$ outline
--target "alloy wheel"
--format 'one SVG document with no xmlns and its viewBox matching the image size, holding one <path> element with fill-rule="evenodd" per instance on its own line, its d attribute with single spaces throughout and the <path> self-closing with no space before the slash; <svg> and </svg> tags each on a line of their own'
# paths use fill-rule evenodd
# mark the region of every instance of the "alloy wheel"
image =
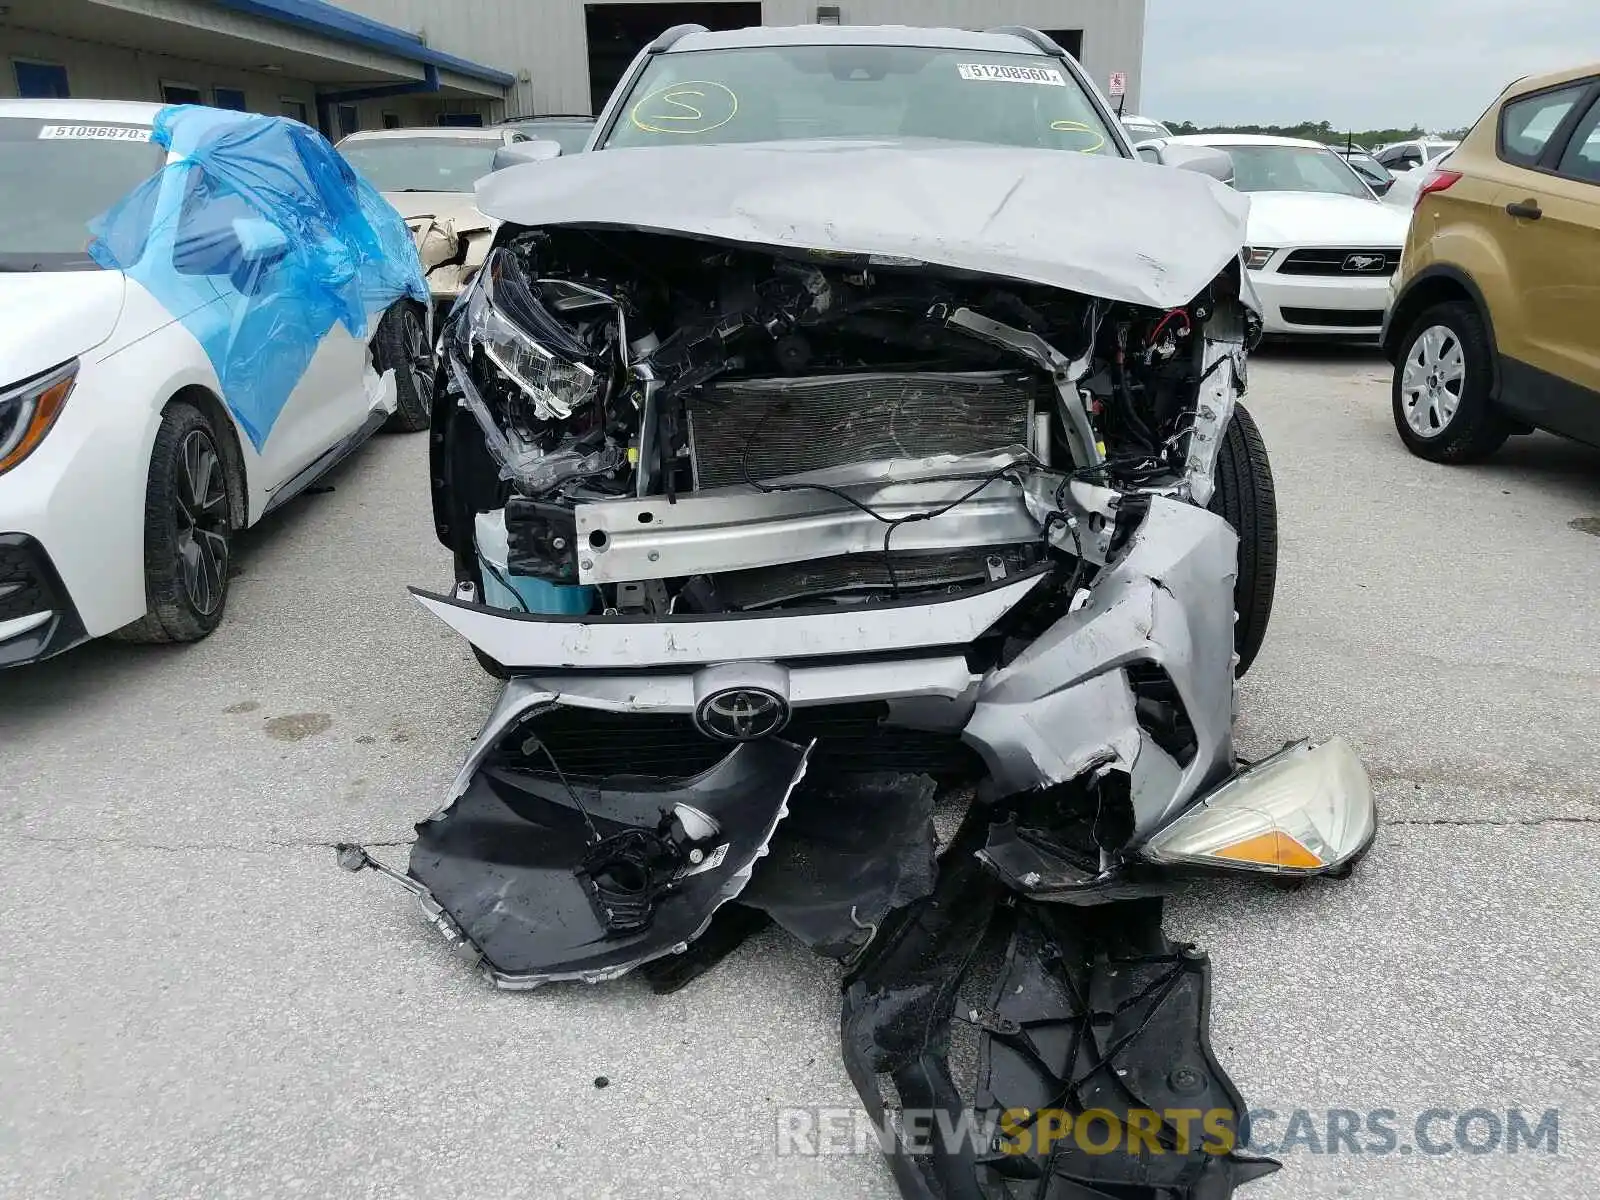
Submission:
<svg viewBox="0 0 1600 1200">
<path fill-rule="evenodd" d="M 1401 382 L 1402 410 L 1408 425 L 1420 437 L 1433 438 L 1444 432 L 1456 414 L 1466 384 L 1466 365 L 1461 341 L 1456 332 L 1446 325 L 1434 325 L 1423 331 L 1413 342 L 1403 366 Z"/>
<path fill-rule="evenodd" d="M 424 325 L 413 310 L 406 308 L 401 313 L 401 339 L 404 347 L 406 365 L 412 376 L 417 396 L 424 397 L 430 395 L 432 382 L 432 355 Z"/>
<path fill-rule="evenodd" d="M 228 564 L 230 523 L 225 473 L 213 440 L 205 431 L 196 429 L 189 432 L 181 444 L 175 494 L 177 529 L 176 547 L 184 586 L 189 603 L 201 616 L 212 616 L 222 604 Z"/>
</svg>

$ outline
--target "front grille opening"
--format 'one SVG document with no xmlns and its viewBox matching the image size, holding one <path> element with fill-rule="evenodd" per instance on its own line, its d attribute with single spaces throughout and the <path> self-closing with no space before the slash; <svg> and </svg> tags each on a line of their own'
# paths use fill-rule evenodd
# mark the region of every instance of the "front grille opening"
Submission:
<svg viewBox="0 0 1600 1200">
<path fill-rule="evenodd" d="M 51 579 L 51 573 L 41 551 L 37 550 L 31 540 L 19 538 L 0 543 L 0 621 L 29 616 L 60 607 Z"/>
<path fill-rule="evenodd" d="M 1325 277 L 1378 278 L 1392 276 L 1398 268 L 1402 253 L 1397 249 L 1341 248 L 1337 249 L 1302 249 L 1293 251 L 1287 256 L 1279 270 L 1281 274 Z"/>
<path fill-rule="evenodd" d="M 1285 322 L 1296 325 L 1335 328 L 1377 328 L 1381 326 L 1384 314 L 1383 310 L 1345 310 L 1295 307 L 1285 307 L 1281 310 Z"/>
<path fill-rule="evenodd" d="M 1162 750 L 1168 754 L 1183 768 L 1192 762 L 1198 750 L 1197 734 L 1176 685 L 1164 668 L 1154 662 L 1141 662 L 1128 667 L 1126 673 L 1136 700 L 1136 718 L 1140 726 Z"/>
<path fill-rule="evenodd" d="M 731 752 L 732 745 L 705 737 L 688 714 L 619 713 L 562 706 L 528 718 L 504 737 L 491 758 L 491 765 L 553 777 L 550 761 L 540 749 L 524 752 L 524 741 L 536 735 L 570 781 L 594 784 L 624 776 L 680 780 L 708 771 Z M 984 775 L 982 757 L 956 733 L 932 732 L 884 724 L 890 705 L 881 702 L 796 708 L 781 738 L 800 745 L 818 739 L 807 774 L 878 772 L 926 773 L 944 784 L 972 783 Z"/>
</svg>

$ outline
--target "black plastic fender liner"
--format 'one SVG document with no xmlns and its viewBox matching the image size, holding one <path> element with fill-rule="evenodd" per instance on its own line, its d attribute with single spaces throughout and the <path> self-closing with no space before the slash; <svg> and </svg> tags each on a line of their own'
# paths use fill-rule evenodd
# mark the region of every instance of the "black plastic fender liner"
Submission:
<svg viewBox="0 0 1600 1200">
<path fill-rule="evenodd" d="M 891 1132 L 884 1147 L 902 1195 L 911 1200 L 1225 1200 L 1241 1185 L 1277 1170 L 1278 1163 L 1237 1153 L 1248 1140 L 1245 1104 L 1209 1049 L 1209 964 L 1203 954 L 1164 938 L 1159 898 L 1089 906 L 1047 904 L 1014 897 L 976 856 L 990 836 L 986 818 L 971 813 L 943 859 L 935 893 L 897 914 L 847 981 L 840 1035 L 846 1067 L 874 1124 Z M 984 1009 L 960 1010 L 957 998 L 992 929 L 1008 932 L 1008 944 Z M 977 1079 L 967 1089 L 957 1085 L 949 1062 L 952 1025 L 960 1020 L 978 1027 Z M 967 1136 L 933 1136 L 910 1146 L 891 1117 L 893 1107 L 904 1125 L 913 1114 L 932 1114 L 934 1127 L 967 1132 Z"/>
<path fill-rule="evenodd" d="M 503 987 L 527 987 L 558 980 L 604 981 L 682 948 L 705 930 L 718 908 L 741 892 L 787 810 L 788 799 L 805 772 L 809 749 L 775 739 L 740 745 L 720 764 L 696 778 L 668 786 L 635 780 L 604 788 L 582 783 L 570 787 L 552 775 L 496 766 L 482 767 L 446 811 L 418 825 L 409 870 L 482 954 L 489 974 Z M 667 887 L 653 886 L 648 921 L 639 929 L 622 932 L 609 928 L 581 869 L 598 841 L 630 829 L 651 834 L 681 804 L 710 819 L 716 828 L 700 858 Z"/>
</svg>

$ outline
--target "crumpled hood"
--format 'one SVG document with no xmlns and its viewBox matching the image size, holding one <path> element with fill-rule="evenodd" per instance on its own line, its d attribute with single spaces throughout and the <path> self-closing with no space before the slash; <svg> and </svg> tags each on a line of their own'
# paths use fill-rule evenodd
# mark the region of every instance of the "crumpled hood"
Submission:
<svg viewBox="0 0 1600 1200">
<path fill-rule="evenodd" d="M 1410 210 L 1375 200 L 1324 193 L 1262 192 L 1250 194 L 1249 238 L 1253 246 L 1402 248 L 1409 228 Z"/>
<path fill-rule="evenodd" d="M 0 273 L 0 388 L 39 373 L 100 346 L 112 335 L 124 305 L 126 280 L 122 272 L 109 270 L 77 270 L 73 271 Z"/>
<path fill-rule="evenodd" d="M 632 228 L 771 247 L 903 258 L 1063 288 L 1117 301 L 1168 309 L 1191 301 L 1245 245 L 1247 199 L 1199 173 L 1096 155 L 933 141 L 818 141 L 607 150 L 506 169 L 487 176 L 477 184 L 477 207 L 491 217 L 525 226 L 562 225 Z"/>
<path fill-rule="evenodd" d="M 482 214 L 477 208 L 472 193 L 446 192 L 384 192 L 383 196 L 409 224 L 423 217 L 431 217 L 440 224 L 450 226 L 456 234 L 492 229 L 496 223 Z"/>
</svg>

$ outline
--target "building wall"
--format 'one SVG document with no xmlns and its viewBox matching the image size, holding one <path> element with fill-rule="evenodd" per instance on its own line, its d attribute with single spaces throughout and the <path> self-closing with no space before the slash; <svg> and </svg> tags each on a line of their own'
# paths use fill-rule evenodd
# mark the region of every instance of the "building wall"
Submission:
<svg viewBox="0 0 1600 1200">
<path fill-rule="evenodd" d="M 125 49 L 24 30 L 5 30 L 5 61 L 0 84 L 0 97 L 16 97 L 16 81 L 9 60 L 15 57 L 65 65 L 73 98 L 117 99 L 161 102 L 163 80 L 201 88 L 208 98 L 213 87 L 244 89 L 248 108 L 256 112 L 279 113 L 282 98 L 298 99 L 314 115 L 315 88 L 309 83 L 284 76 L 211 65 L 163 55 Z"/>
<path fill-rule="evenodd" d="M 475 112 L 490 120 L 508 116 L 591 111 L 584 0 L 338 0 L 343 8 L 421 35 L 430 46 L 516 75 L 519 79 L 503 102 L 402 96 L 358 105 L 363 129 L 381 127 L 383 112 L 396 113 L 405 124 L 434 124 L 440 112 Z M 1015 23 L 1048 29 L 1083 29 L 1083 60 L 1091 76 L 1104 91 L 1111 71 L 1128 72 L 1128 111 L 1137 111 L 1145 0 L 839 0 L 844 22 L 861 24 L 902 23 L 979 28 Z M 160 100 L 160 79 L 177 79 L 208 90 L 215 86 L 244 87 L 251 110 L 277 113 L 282 95 L 311 101 L 315 90 L 304 81 L 10 29 L 6 30 L 5 53 L 65 63 L 74 96 Z M 815 20 L 815 0 L 764 0 L 763 15 L 768 24 L 798 24 Z M 0 96 L 15 95 L 15 80 L 6 63 Z"/>
<path fill-rule="evenodd" d="M 514 115 L 590 112 L 584 0 L 455 0 L 447 6 L 436 0 L 342 0 L 344 6 L 376 19 L 424 33 L 430 45 L 516 73 L 527 71 L 532 78 L 516 87 L 506 106 Z M 1137 111 L 1144 36 L 1145 0 L 838 0 L 845 23 L 941 25 L 978 29 L 1016 23 L 1042 29 L 1084 29 L 1083 60 L 1096 84 L 1105 91 L 1112 70 L 1128 73 L 1127 111 Z M 816 0 L 764 0 L 763 15 L 766 24 L 806 24 L 815 19 Z"/>
<path fill-rule="evenodd" d="M 260 113 L 299 115 L 283 106 L 285 99 L 303 104 L 307 120 L 316 123 L 315 86 L 310 82 L 282 74 L 265 73 L 7 27 L 0 53 L 0 99 L 17 96 L 12 59 L 32 60 L 61 65 L 67 69 L 69 89 L 73 98 L 116 99 L 161 102 L 163 83 L 178 83 L 200 89 L 209 103 L 215 87 L 244 90 L 247 110 Z M 507 114 L 507 103 L 497 100 L 404 95 L 357 104 L 362 129 L 382 128 L 384 113 L 396 114 L 403 125 L 436 125 L 440 113 L 476 113 L 489 123 Z"/>
<path fill-rule="evenodd" d="M 554 109 L 546 105 L 536 108 L 539 98 L 534 69 L 552 70 L 566 67 L 560 47 L 570 47 L 570 28 L 575 12 L 578 60 L 585 63 L 584 26 L 582 1 L 562 0 L 334 0 L 340 7 L 393 26 L 420 34 L 430 47 L 519 76 L 519 80 L 505 100 L 506 115 L 518 116 L 550 111 L 579 112 L 588 109 Z"/>
</svg>

